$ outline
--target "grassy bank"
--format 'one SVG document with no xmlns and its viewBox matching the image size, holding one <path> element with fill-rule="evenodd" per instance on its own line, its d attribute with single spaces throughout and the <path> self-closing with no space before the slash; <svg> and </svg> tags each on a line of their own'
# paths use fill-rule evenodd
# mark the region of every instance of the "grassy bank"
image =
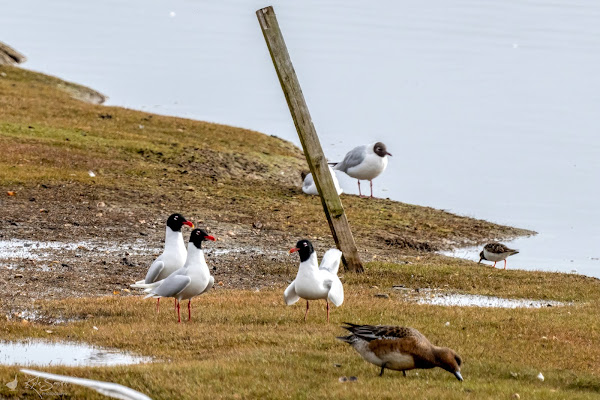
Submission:
<svg viewBox="0 0 600 400">
<path fill-rule="evenodd" d="M 300 235 L 329 236 L 328 229 L 318 198 L 301 194 L 300 170 L 307 169 L 302 152 L 289 142 L 248 130 L 197 121 L 161 116 L 115 107 L 106 107 L 81 102 L 72 97 L 79 86 L 40 74 L 16 68 L 0 67 L 6 76 L 0 78 L 0 145 L 3 149 L 3 156 L 0 160 L 0 187 L 15 191 L 32 190 L 42 184 L 52 187 L 68 185 L 85 196 L 116 202 L 122 207 L 142 206 L 150 211 L 188 207 L 202 209 L 206 217 L 219 214 L 219 220 L 247 224 L 260 220 L 264 229 L 274 229 Z M 438 210 L 382 199 L 372 200 L 343 195 L 343 201 L 359 245 L 391 248 L 399 250 L 447 248 L 457 244 L 476 244 L 491 238 L 504 238 L 525 235 L 532 232 L 458 216 Z M 97 174 L 93 179 L 87 174 L 90 170 Z"/>
<path fill-rule="evenodd" d="M 47 367 L 43 370 L 123 383 L 158 399 L 238 398 L 386 398 L 509 399 L 516 392 L 524 399 L 592 399 L 600 396 L 600 350 L 597 345 L 600 338 L 600 323 L 596 315 L 600 298 L 598 280 L 571 275 L 492 270 L 458 262 L 451 266 L 436 259 L 408 265 L 369 264 L 365 275 L 345 277 L 346 300 L 342 307 L 332 311 L 332 324 L 326 325 L 324 304 L 313 303 L 307 324 L 302 321 L 303 304 L 287 307 L 282 302 L 282 288 L 257 292 L 218 289 L 196 301 L 194 319 L 188 323 L 176 324 L 174 312 L 168 306 L 158 315 L 154 314 L 153 301 L 121 297 L 73 299 L 38 303 L 38 312 L 55 317 L 74 318 L 77 322 L 51 327 L 52 333 L 47 333 L 48 325 L 0 322 L 2 337 L 9 339 L 37 337 L 53 340 L 66 339 L 125 349 L 157 358 L 156 364 L 108 368 L 81 368 Z M 464 358 L 463 384 L 443 370 L 411 371 L 405 379 L 400 373 L 389 371 L 380 379 L 377 367 L 364 362 L 349 346 L 334 339 L 344 332 L 338 326 L 343 321 L 398 324 L 417 327 L 435 343 L 453 348 Z M 413 289 L 424 285 L 474 293 L 489 293 L 489 274 L 495 275 L 494 291 L 509 297 L 528 295 L 547 299 L 572 301 L 572 305 L 537 309 L 494 309 L 421 305 L 406 301 L 388 285 L 402 282 Z M 74 398 L 103 398 L 79 387 L 66 386 L 59 389 Z M 0 394 L 9 398 L 36 398 L 36 393 L 21 388 L 13 394 L 5 387 L 0 388 Z M 11 381 L 18 372 L 14 367 L 0 367 L 0 380 Z M 358 376 L 358 382 L 339 383 L 340 376 Z M 374 293 L 389 292 L 391 299 L 375 298 Z M 543 382 L 535 378 L 540 371 L 546 377 Z M 446 278 L 450 273 L 459 275 L 454 279 Z M 370 288 L 375 281 L 381 286 Z"/>
</svg>

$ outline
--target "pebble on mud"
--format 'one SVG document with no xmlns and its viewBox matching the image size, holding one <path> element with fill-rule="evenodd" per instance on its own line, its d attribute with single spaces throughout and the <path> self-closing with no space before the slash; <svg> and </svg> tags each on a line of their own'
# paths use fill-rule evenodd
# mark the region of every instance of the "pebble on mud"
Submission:
<svg viewBox="0 0 600 400">
<path fill-rule="evenodd" d="M 375 294 L 374 297 L 379 298 L 388 299 L 391 297 L 387 294 L 383 293 L 377 293 L 379 294 Z"/>
</svg>

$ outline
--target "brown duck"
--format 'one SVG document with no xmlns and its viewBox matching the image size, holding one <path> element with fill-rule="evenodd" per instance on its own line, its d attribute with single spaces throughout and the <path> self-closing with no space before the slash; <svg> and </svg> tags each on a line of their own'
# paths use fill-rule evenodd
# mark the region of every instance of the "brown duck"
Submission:
<svg viewBox="0 0 600 400">
<path fill-rule="evenodd" d="M 435 346 L 423 335 L 418 330 L 409 327 L 387 326 L 358 325 L 345 322 L 343 328 L 350 331 L 351 335 L 337 338 L 348 343 L 367 361 L 381 367 L 380 377 L 386 369 L 402 371 L 405 377 L 405 370 L 418 369 L 427 369 L 439 367 L 451 373 L 459 380 L 463 380 L 460 372 L 462 361 L 455 351 L 449 348 Z"/>
</svg>

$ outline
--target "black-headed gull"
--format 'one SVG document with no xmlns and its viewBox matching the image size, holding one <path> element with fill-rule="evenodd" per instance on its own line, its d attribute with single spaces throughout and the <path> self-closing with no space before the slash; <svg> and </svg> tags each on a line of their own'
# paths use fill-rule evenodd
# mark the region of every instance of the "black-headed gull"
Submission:
<svg viewBox="0 0 600 400">
<path fill-rule="evenodd" d="M 131 287 L 144 288 L 146 293 L 150 293 L 145 298 L 152 297 L 158 298 L 163 297 L 171 297 L 176 299 L 177 303 L 178 322 L 181 322 L 180 313 L 180 300 L 188 300 L 188 321 L 191 320 L 191 300 L 192 298 L 208 291 L 214 285 L 214 277 L 210 275 L 208 267 L 206 263 L 202 247 L 202 242 L 208 240 L 215 241 L 214 237 L 210 235 L 202 229 L 196 229 L 192 231 L 188 245 L 187 257 L 185 263 L 182 268 L 174 272 L 165 279 L 160 281 L 148 284 L 136 284 Z"/>
<path fill-rule="evenodd" d="M 167 218 L 164 250 L 151 265 L 144 280 L 137 281 L 136 284 L 149 284 L 164 279 L 184 265 L 186 259 L 187 253 L 183 238 L 182 231 L 183 224 L 192 228 L 195 226 L 191 222 L 186 220 L 181 214 L 175 213 Z M 158 313 L 160 299 L 158 298 L 156 308 Z"/>
<path fill-rule="evenodd" d="M 54 374 L 38 371 L 26 369 L 21 369 L 21 372 L 42 378 L 46 380 L 63 382 L 82 386 L 90 388 L 106 396 L 123 400 L 152 400 L 151 398 L 144 394 L 128 387 L 119 384 L 88 379 Z"/>
<path fill-rule="evenodd" d="M 338 170 L 343 172 L 352 177 L 357 179 L 359 192 L 359 196 L 362 196 L 360 185 L 360 180 L 370 180 L 371 198 L 373 198 L 373 187 L 372 180 L 381 174 L 387 166 L 388 162 L 387 155 L 391 156 L 382 142 L 378 142 L 373 144 L 358 146 L 346 154 L 342 162 L 334 163 L 334 170 Z"/>
<path fill-rule="evenodd" d="M 408 327 L 360 325 L 344 323 L 348 326 L 341 326 L 349 331 L 351 335 L 337 338 L 348 343 L 367 361 L 381 367 L 380 377 L 386 369 L 402 371 L 406 377 L 406 370 L 417 369 L 426 369 L 439 367 L 451 373 L 459 380 L 463 380 L 460 372 L 462 361 L 455 351 L 449 348 L 435 346 L 423 335 L 416 329 Z"/>
<path fill-rule="evenodd" d="M 519 254 L 518 250 L 511 249 L 501 243 L 493 242 L 485 245 L 483 251 L 480 252 L 480 257 L 479 264 L 483 260 L 493 261 L 494 263 L 493 267 L 495 268 L 497 262 L 504 260 L 504 269 L 506 269 L 507 263 L 506 258 L 515 254 Z"/>
<path fill-rule="evenodd" d="M 343 302 L 344 297 L 343 286 L 337 275 L 342 254 L 338 249 L 330 249 L 324 255 L 320 265 L 318 265 L 317 256 L 310 241 L 306 240 L 299 240 L 295 247 L 290 250 L 290 253 L 298 252 L 300 259 L 299 269 L 295 280 L 287 287 L 284 293 L 284 299 L 287 305 L 291 305 L 297 302 L 301 298 L 306 299 L 306 309 L 304 320 L 306 321 L 307 315 L 309 308 L 309 300 L 315 300 L 322 299 L 326 300 L 327 306 L 327 322 L 329 322 L 329 300 L 336 306 L 340 306 Z"/>
<path fill-rule="evenodd" d="M 306 194 L 313 195 L 318 195 L 318 192 L 312 173 L 308 173 L 303 179 L 302 191 Z M 340 186 L 336 175 L 331 166 L 328 166 L 334 185 L 338 195 L 342 194 L 343 190 Z"/>
</svg>

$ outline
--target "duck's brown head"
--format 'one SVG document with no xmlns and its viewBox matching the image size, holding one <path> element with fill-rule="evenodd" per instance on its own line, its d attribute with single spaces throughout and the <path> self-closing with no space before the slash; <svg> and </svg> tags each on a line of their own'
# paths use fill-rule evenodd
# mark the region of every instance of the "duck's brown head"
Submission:
<svg viewBox="0 0 600 400">
<path fill-rule="evenodd" d="M 453 350 L 449 348 L 439 348 L 436 352 L 435 356 L 438 363 L 438 366 L 446 370 L 454 375 L 459 381 L 464 381 L 460 372 L 462 364 L 462 360 L 460 356 Z"/>
</svg>

